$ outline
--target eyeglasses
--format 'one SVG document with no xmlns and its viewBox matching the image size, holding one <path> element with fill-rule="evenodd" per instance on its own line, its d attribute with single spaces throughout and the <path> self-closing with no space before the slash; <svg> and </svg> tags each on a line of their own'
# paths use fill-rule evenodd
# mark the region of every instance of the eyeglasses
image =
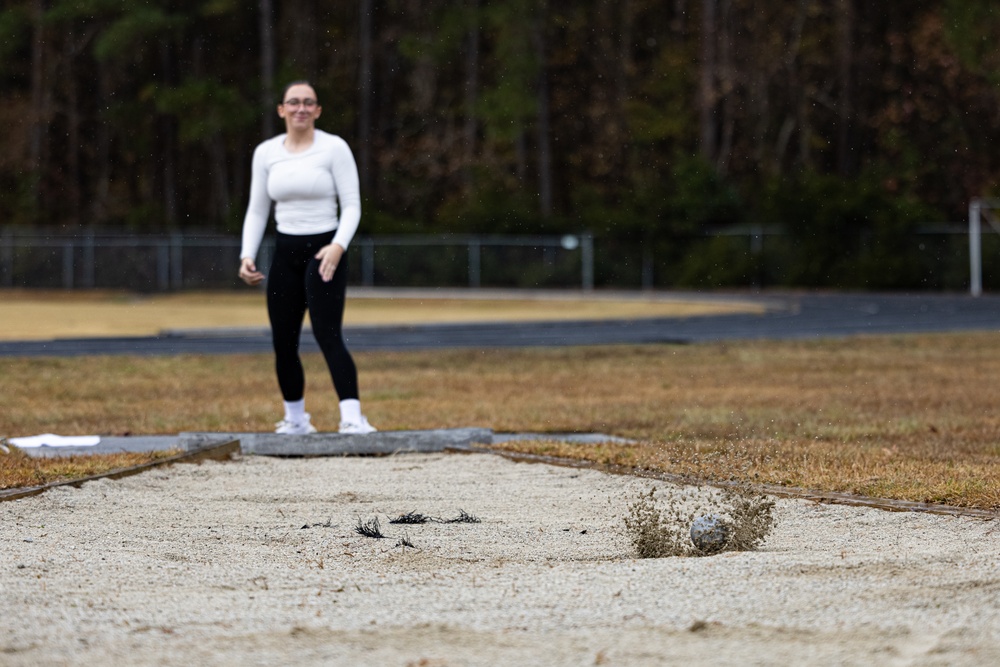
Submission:
<svg viewBox="0 0 1000 667">
<path fill-rule="evenodd" d="M 283 105 L 290 108 L 296 108 L 301 106 L 310 109 L 317 106 L 317 100 L 313 99 L 306 99 L 302 100 L 296 99 L 291 99 L 283 102 Z"/>
</svg>

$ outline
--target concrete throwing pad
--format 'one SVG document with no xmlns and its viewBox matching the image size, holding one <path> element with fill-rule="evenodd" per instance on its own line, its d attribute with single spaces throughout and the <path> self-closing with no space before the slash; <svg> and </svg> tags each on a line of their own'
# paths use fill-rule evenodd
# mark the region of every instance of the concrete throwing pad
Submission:
<svg viewBox="0 0 1000 667">
<path fill-rule="evenodd" d="M 446 429 L 401 431 L 382 431 L 364 435 L 329 433 L 320 433 L 305 435 L 288 435 L 268 433 L 181 433 L 178 438 L 184 447 L 195 446 L 204 441 L 221 437 L 240 440 L 242 454 L 273 456 L 334 456 L 357 455 L 387 455 L 396 453 L 439 452 L 452 448 L 466 448 L 474 444 L 492 444 L 492 430 L 483 428 Z"/>
</svg>

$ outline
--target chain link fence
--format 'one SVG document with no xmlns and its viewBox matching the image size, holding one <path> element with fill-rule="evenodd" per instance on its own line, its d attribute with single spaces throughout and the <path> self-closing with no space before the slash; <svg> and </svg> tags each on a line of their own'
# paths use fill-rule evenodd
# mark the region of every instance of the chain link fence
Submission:
<svg viewBox="0 0 1000 667">
<path fill-rule="evenodd" d="M 124 235 L 98 234 L 64 235 L 8 232 L 0 233 L 0 288 L 123 289 L 145 292 L 232 288 L 241 285 L 237 277 L 240 243 L 238 237 L 206 234 Z M 588 291 L 594 287 L 593 239 L 589 234 L 554 236 L 431 235 L 356 237 L 348 254 L 349 283 L 357 285 L 390 287 L 431 286 L 580 288 Z M 274 238 L 266 236 L 258 255 L 258 267 L 266 273 L 273 252 Z"/>
<path fill-rule="evenodd" d="M 436 235 L 358 236 L 352 243 L 346 263 L 349 283 L 355 286 L 592 289 L 596 286 L 630 289 L 733 286 L 754 287 L 811 285 L 815 277 L 803 276 L 802 269 L 809 266 L 810 256 L 781 226 L 749 225 L 718 230 L 710 234 L 651 242 L 605 238 L 596 240 L 589 234 L 521 236 L 452 234 Z M 225 289 L 242 286 L 237 277 L 239 235 L 180 233 L 155 235 L 59 234 L 8 229 L 0 232 L 0 288 L 119 289 L 141 292 Z M 848 265 L 853 272 L 839 281 L 851 288 L 911 288 L 937 290 L 967 290 L 969 285 L 969 236 L 960 226 L 926 225 L 920 231 L 900 239 L 891 252 L 867 263 Z M 984 234 L 981 249 L 987 269 L 994 267 L 991 258 L 1000 255 L 1000 233 Z M 266 236 L 258 257 L 258 266 L 266 272 L 273 252 L 273 238 Z M 986 271 L 982 281 L 988 289 L 1000 289 L 1000 271 Z"/>
</svg>

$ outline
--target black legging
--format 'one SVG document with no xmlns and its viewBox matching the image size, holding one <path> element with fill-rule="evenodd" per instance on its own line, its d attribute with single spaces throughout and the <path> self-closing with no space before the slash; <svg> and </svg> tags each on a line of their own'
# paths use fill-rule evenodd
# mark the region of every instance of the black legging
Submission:
<svg viewBox="0 0 1000 667">
<path fill-rule="evenodd" d="M 358 399 L 357 373 L 355 364 L 343 341 L 342 324 L 346 291 L 346 252 L 331 281 L 324 283 L 319 274 L 319 261 L 313 256 L 333 238 L 331 233 L 303 236 L 278 233 L 273 261 L 268 274 L 267 289 L 267 303 L 272 332 L 278 382 L 285 401 L 297 401 L 304 397 L 305 377 L 299 354 L 299 341 L 305 313 L 308 308 L 314 335 L 323 353 L 340 400 Z"/>
</svg>

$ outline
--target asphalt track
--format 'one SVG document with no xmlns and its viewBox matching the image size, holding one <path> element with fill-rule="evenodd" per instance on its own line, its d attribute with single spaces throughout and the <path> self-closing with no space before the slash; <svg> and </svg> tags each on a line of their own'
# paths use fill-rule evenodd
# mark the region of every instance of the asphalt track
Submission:
<svg viewBox="0 0 1000 667">
<path fill-rule="evenodd" d="M 674 318 L 533 322 L 511 322 L 354 327 L 345 329 L 349 347 L 355 351 L 467 348 L 544 347 L 617 344 L 690 343 L 758 339 L 812 339 L 860 335 L 971 331 L 1000 331 L 1000 297 L 989 295 L 977 297 L 954 294 L 853 294 L 799 293 L 734 297 L 766 305 L 764 314 L 737 314 Z M 0 342 L 0 356 L 160 355 L 253 353 L 271 351 L 270 333 L 265 330 L 178 332 L 149 337 L 67 339 Z M 319 350 L 310 333 L 303 333 L 302 351 Z"/>
</svg>

